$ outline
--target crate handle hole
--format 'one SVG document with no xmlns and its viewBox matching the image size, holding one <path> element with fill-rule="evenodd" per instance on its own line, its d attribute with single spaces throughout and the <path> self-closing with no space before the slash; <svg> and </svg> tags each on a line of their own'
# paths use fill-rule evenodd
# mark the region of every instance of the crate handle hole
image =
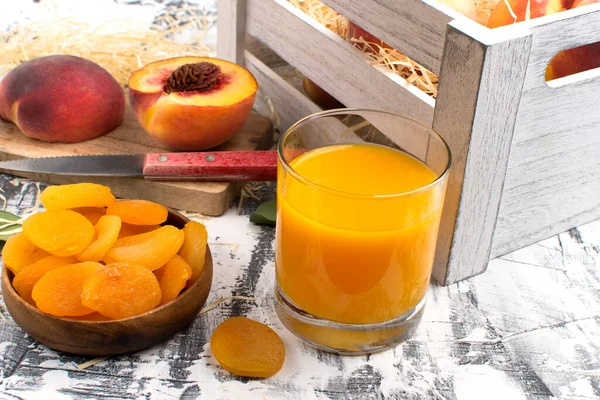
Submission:
<svg viewBox="0 0 600 400">
<path fill-rule="evenodd" d="M 549 63 L 546 69 L 545 78 L 547 82 L 597 68 L 600 68 L 600 42 L 597 42 L 573 48 L 558 52 Z"/>
</svg>

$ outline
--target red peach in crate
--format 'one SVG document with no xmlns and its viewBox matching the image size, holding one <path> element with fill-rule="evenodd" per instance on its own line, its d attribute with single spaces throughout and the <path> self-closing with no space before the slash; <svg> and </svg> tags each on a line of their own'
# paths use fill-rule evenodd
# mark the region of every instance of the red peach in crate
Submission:
<svg viewBox="0 0 600 400">
<path fill-rule="evenodd" d="M 494 8 L 487 23 L 487 28 L 494 28 L 519 22 L 526 20 L 527 16 L 527 8 L 529 3 L 529 18 L 532 19 L 556 13 L 570 8 L 573 0 L 508 0 L 506 1 L 500 0 Z"/>
<path fill-rule="evenodd" d="M 27 61 L 9 72 L 0 83 L 0 119 L 12 122 L 28 137 L 50 142 L 74 143 L 94 138 L 107 133 L 121 125 L 125 110 L 125 99 L 123 90 L 117 81 L 103 68 L 91 61 L 78 57 L 66 55 L 52 55 Z"/>
<path fill-rule="evenodd" d="M 546 72 L 546 80 L 550 80 L 559 78 L 580 72 L 595 68 L 600 67 L 600 43 L 594 43 L 587 45 L 559 52 L 551 62 Z M 575 8 L 600 2 L 600 0 L 576 0 L 571 8 Z"/>
<path fill-rule="evenodd" d="M 373 43 L 384 48 L 392 49 L 392 47 L 375 36 L 365 30 L 351 21 L 349 23 L 349 29 L 348 31 L 351 39 L 358 40 L 363 40 L 371 44 Z M 375 47 L 374 51 L 378 50 Z"/>
<path fill-rule="evenodd" d="M 330 109 L 343 108 L 344 105 L 314 82 L 305 76 L 303 79 L 303 89 L 309 98 L 323 109 L 326 110 Z M 362 39 L 370 43 L 386 48 L 391 49 L 391 47 L 373 35 L 369 33 L 354 23 L 349 20 L 349 30 L 348 32 L 351 39 Z M 372 51 L 376 51 L 378 50 L 375 46 Z"/>
<path fill-rule="evenodd" d="M 130 102 L 140 124 L 149 135 L 167 147 L 178 150 L 201 150 L 214 147 L 228 140 L 243 127 L 251 111 L 258 86 L 254 76 L 246 69 L 233 63 L 218 59 L 195 57 L 180 57 L 153 62 L 132 73 L 129 82 Z"/>
<path fill-rule="evenodd" d="M 343 108 L 343 104 L 341 103 L 327 92 L 311 80 L 304 76 L 303 81 L 303 88 L 309 98 L 313 101 L 323 109 L 326 110 L 330 109 Z"/>
<path fill-rule="evenodd" d="M 567 50 L 558 53 L 551 61 L 546 72 L 546 80 L 551 80 L 598 67 L 600 67 L 600 42 L 587 45 Z M 516 20 L 511 14 L 505 2 L 501 1 L 497 4 L 492 13 L 488 22 L 487 27 L 492 28 L 507 25 L 525 20 L 527 11 L 527 5 L 530 0 L 509 0 L 508 3 L 516 16 Z M 530 18 L 535 18 L 560 12 L 569 9 L 597 3 L 599 0 L 550 0 L 530 1 Z"/>
<path fill-rule="evenodd" d="M 455 10 L 461 14 L 474 20 L 477 20 L 477 15 L 474 0 L 440 0 L 440 2 Z M 349 32 L 350 38 L 357 39 L 363 38 L 365 41 L 379 45 L 384 48 L 392 49 L 392 47 L 375 36 L 365 30 L 351 21 L 349 21 Z"/>
</svg>

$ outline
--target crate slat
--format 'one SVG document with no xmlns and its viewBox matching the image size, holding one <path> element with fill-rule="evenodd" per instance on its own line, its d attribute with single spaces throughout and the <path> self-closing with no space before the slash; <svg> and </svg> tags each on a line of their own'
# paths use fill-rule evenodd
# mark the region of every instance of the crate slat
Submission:
<svg viewBox="0 0 600 400">
<path fill-rule="evenodd" d="M 598 154 L 600 141 L 600 68 L 546 83 L 544 75 L 549 61 L 558 51 L 600 41 L 600 5 L 562 12 L 544 19 L 530 21 L 530 30 L 534 38 L 516 125 L 511 152 L 492 250 L 492 257 L 498 256 L 600 217 L 600 158 Z"/>
<path fill-rule="evenodd" d="M 316 112 L 321 111 L 321 108 L 301 93 L 251 53 L 246 50 L 245 55 L 246 66 L 256 78 L 259 84 L 260 91 L 257 97 L 257 103 L 261 112 L 266 115 L 270 115 L 274 109 L 276 113 L 276 120 L 275 125 L 282 130 L 282 133 L 301 118 Z"/>
<path fill-rule="evenodd" d="M 433 127 L 449 143 L 453 156 L 453 167 L 449 176 L 448 188 L 440 230 L 433 273 L 435 279 L 443 284 L 450 284 L 483 272 L 487 267 L 510 149 L 532 38 L 525 36 L 490 46 L 483 45 L 453 26 L 449 25 L 441 74 L 447 78 L 440 81 L 438 98 Z"/>
<path fill-rule="evenodd" d="M 436 102 L 421 91 L 393 73 L 384 73 L 367 63 L 362 52 L 300 11 L 284 0 L 247 0 L 247 25 L 248 33 L 260 40 L 287 61 L 348 107 L 369 108 L 376 108 L 400 113 L 431 126 L 433 119 L 433 108 Z"/>
<path fill-rule="evenodd" d="M 524 163 L 518 166 L 510 165 L 506 177 L 503 197 L 501 202 L 491 256 L 496 257 L 596 219 L 600 218 L 600 159 L 597 152 L 600 147 L 600 136 L 596 130 L 595 135 L 580 135 L 580 131 L 574 130 L 565 134 L 564 140 L 547 141 L 537 140 L 535 144 L 513 149 L 510 160 L 520 158 Z M 571 141 L 571 146 L 560 146 Z M 577 143 L 577 148 L 573 148 L 572 142 Z M 554 154 L 549 152 L 559 151 Z"/>
<path fill-rule="evenodd" d="M 321 0 L 326 4 L 364 29 L 437 74 L 439 74 L 441 64 L 446 26 L 453 18 L 420 0 Z"/>
<path fill-rule="evenodd" d="M 547 17 L 549 19 L 531 20 L 532 23 L 537 22 L 537 26 L 533 24 L 530 28 L 534 38 L 524 88 L 525 93 L 531 90 L 547 88 L 544 75 L 549 62 L 559 51 L 592 43 L 600 42 L 600 3 L 594 5 L 566 11 Z M 541 96 L 538 100 L 544 100 Z"/>
<path fill-rule="evenodd" d="M 218 0 L 217 7 L 218 11 L 217 28 L 217 54 L 219 58 L 223 59 L 243 65 L 244 47 L 244 42 L 246 31 L 245 23 L 246 5 L 246 0 Z"/>
<path fill-rule="evenodd" d="M 600 74 L 600 68 L 546 83 L 544 77 L 547 66 L 556 53 L 565 49 L 600 41 L 600 4 L 567 11 L 517 24 L 490 30 L 462 17 L 434 0 L 322 0 L 327 4 L 359 25 L 440 75 L 438 101 L 434 101 L 396 75 L 382 72 L 369 65 L 360 51 L 283 0 L 247 0 L 247 30 L 284 59 L 349 107 L 376 108 L 401 113 L 431 126 L 443 136 L 451 147 L 454 159 L 440 232 L 433 277 L 440 283 L 447 285 L 484 272 L 490 257 L 495 257 L 600 217 Z M 283 104 L 298 100 L 299 107 L 283 106 L 288 125 L 317 107 L 268 68 L 259 72 L 260 78 Z"/>
<path fill-rule="evenodd" d="M 250 52 L 246 51 L 245 56 L 246 66 L 254 75 L 258 81 L 261 88 L 254 106 L 261 114 L 269 115 L 275 113 L 275 126 L 284 132 L 292 125 L 304 117 L 323 110 L 313 102 Z M 423 159 L 435 156 L 428 147 L 429 143 L 427 140 L 421 141 L 413 139 L 417 136 L 407 136 L 405 130 L 401 133 L 397 131 L 396 125 L 374 115 L 365 115 L 366 119 L 380 131 L 373 138 L 376 143 L 386 143 L 390 141 L 419 158 Z M 344 143 L 363 143 L 364 139 L 357 135 L 354 136 L 347 126 L 333 119 L 327 121 L 322 120 L 322 124 L 315 137 L 308 140 L 305 135 L 306 144 L 317 147 L 331 144 L 331 140 L 336 141 L 340 132 L 345 130 Z M 327 138 L 328 126 L 331 130 L 331 137 Z M 436 163 L 435 159 L 429 162 Z M 381 132 L 386 133 L 385 137 Z"/>
</svg>

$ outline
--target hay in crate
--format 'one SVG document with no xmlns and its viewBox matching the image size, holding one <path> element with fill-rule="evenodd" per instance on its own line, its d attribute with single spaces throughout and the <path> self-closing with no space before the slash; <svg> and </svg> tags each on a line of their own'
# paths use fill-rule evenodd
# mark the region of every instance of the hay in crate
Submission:
<svg viewBox="0 0 600 400">
<path fill-rule="evenodd" d="M 384 66 L 390 71 L 400 76 L 433 98 L 437 98 L 438 76 L 400 52 L 394 49 L 384 46 L 379 42 L 369 41 L 362 37 L 354 38 L 350 37 L 349 21 L 344 17 L 318 0 L 287 0 L 293 5 L 335 33 L 352 43 L 363 52 L 371 64 Z M 492 11 L 498 0 L 474 0 L 477 22 L 485 25 Z"/>
<path fill-rule="evenodd" d="M 335 33 L 346 39 L 348 38 L 348 33 L 349 21 L 344 17 L 318 0 L 288 0 L 288 2 Z"/>
<path fill-rule="evenodd" d="M 115 20 L 96 27 L 86 23 L 67 18 L 54 18 L 44 21 L 25 24 L 0 33 L 0 45 L 2 49 L 0 56 L 0 78 L 21 63 L 39 57 L 55 54 L 65 54 L 83 57 L 100 65 L 115 77 L 119 83 L 125 86 L 132 72 L 153 61 L 173 57 L 189 55 L 198 56 L 208 56 L 212 50 L 203 42 L 208 28 L 215 23 L 215 16 L 190 6 L 182 6 L 177 15 L 186 17 L 175 19 L 168 13 L 156 18 L 152 27 L 132 20 Z M 184 32 L 189 35 L 190 31 L 194 36 L 182 44 L 178 43 L 173 39 Z"/>
<path fill-rule="evenodd" d="M 354 44 L 358 48 L 362 50 L 371 65 L 381 65 L 386 67 L 390 71 L 400 76 L 405 79 L 410 83 L 429 95 L 435 98 L 437 95 L 438 76 L 412 60 L 397 50 L 388 48 L 383 46 L 379 43 L 368 41 L 363 38 L 350 38 L 349 25 L 349 21 L 344 17 L 322 3 L 318 0 L 287 0 L 293 5 L 335 33 Z"/>
</svg>

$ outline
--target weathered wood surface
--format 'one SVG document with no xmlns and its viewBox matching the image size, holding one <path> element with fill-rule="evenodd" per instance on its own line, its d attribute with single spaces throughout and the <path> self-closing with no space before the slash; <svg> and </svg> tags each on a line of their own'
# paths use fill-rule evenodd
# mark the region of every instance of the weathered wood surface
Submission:
<svg viewBox="0 0 600 400">
<path fill-rule="evenodd" d="M 200 212 L 209 215 L 220 215 L 228 209 L 241 190 L 241 184 L 233 182 L 171 182 L 149 181 L 131 178 L 117 177 L 80 177 L 38 173 L 18 173 L 27 178 L 43 180 L 57 184 L 91 181 L 111 186 L 116 196 L 127 198 L 140 198 L 161 203 L 169 207 L 180 207 L 189 211 Z M 138 123 L 131 109 L 127 107 L 124 123 L 118 128 L 106 135 L 81 143 L 48 145 L 48 143 L 25 137 L 14 124 L 0 121 L 0 160 L 57 156 L 117 154 L 135 154 L 158 153 L 168 151 L 147 134 Z M 243 128 L 230 139 L 214 149 L 220 151 L 267 149 L 273 145 L 272 124 L 268 118 L 252 112 Z"/>
<path fill-rule="evenodd" d="M 247 0 L 247 17 L 246 24 L 248 33 L 262 42 L 341 102 L 348 107 L 383 109 L 400 113 L 431 126 L 435 101 L 430 97 L 397 75 L 387 71 L 385 67 L 371 66 L 365 56 L 361 51 L 308 16 L 285 0 Z"/>
<path fill-rule="evenodd" d="M 438 98 L 434 115 L 433 128 L 448 142 L 453 158 L 453 165 L 449 175 L 448 188 L 445 201 L 433 274 L 437 281 L 444 284 L 450 284 L 483 272 L 488 263 L 511 145 L 532 39 L 529 35 L 488 46 L 481 44 L 451 25 L 447 31 L 442 73 L 447 79 L 440 81 Z"/>
<path fill-rule="evenodd" d="M 439 73 L 441 65 L 446 27 L 447 23 L 451 21 L 452 17 L 439 10 L 439 7 L 433 7 L 426 2 L 415 0 L 365 0 L 361 1 L 349 0 L 324 0 L 323 2 L 367 31 L 379 38 L 426 67 L 435 73 Z"/>
<path fill-rule="evenodd" d="M 537 20 L 531 20 L 533 41 L 514 133 L 511 151 L 491 256 L 500 255 L 570 228 L 600 217 L 600 124 L 600 69 L 560 79 L 547 84 L 544 75 L 549 61 L 558 51 L 600 41 L 600 3 L 592 6 L 557 14 L 544 23 Z"/>
<path fill-rule="evenodd" d="M 537 399 L 592 400 L 600 396 L 600 221 L 572 230 L 493 261 L 484 274 L 448 287 L 432 285 L 423 323 L 413 338 L 391 350 L 363 357 L 340 357 L 322 353 L 302 344 L 281 326 L 272 310 L 272 290 L 274 278 L 273 249 L 274 230 L 270 227 L 258 227 L 248 223 L 248 214 L 256 204 L 247 203 L 238 217 L 233 209 L 221 217 L 204 220 L 210 233 L 209 243 L 214 254 L 215 273 L 210 301 L 232 295 L 256 296 L 257 302 L 230 301 L 196 319 L 193 325 L 162 344 L 131 355 L 114 357 L 82 371 L 76 367 L 87 359 L 53 351 L 37 343 L 8 321 L 0 320 L 0 399 L 44 399 L 67 398 L 90 399 L 403 399 L 500 399 L 504 400 Z M 283 369 L 269 380 L 249 380 L 232 376 L 219 367 L 210 350 L 209 338 L 216 325 L 233 315 L 244 315 L 268 324 L 280 334 L 286 347 L 287 356 Z M 9 200 L 8 211 L 19 212 L 33 206 L 36 189 L 35 183 L 0 174 L 0 184 Z M 4 304 L 0 301 L 0 309 L 6 314 Z"/>
<path fill-rule="evenodd" d="M 255 107 L 257 111 L 264 115 L 273 115 L 274 125 L 283 133 L 296 122 L 308 115 L 321 111 L 321 108 L 310 100 L 305 94 L 299 91 L 260 60 L 251 53 L 247 51 L 245 57 L 246 66 L 253 74 L 259 83 L 260 88 L 255 103 Z"/>
<path fill-rule="evenodd" d="M 242 65 L 244 64 L 244 56 L 246 29 L 246 0 L 218 0 L 217 5 L 218 9 L 217 32 L 217 57 Z"/>
</svg>

